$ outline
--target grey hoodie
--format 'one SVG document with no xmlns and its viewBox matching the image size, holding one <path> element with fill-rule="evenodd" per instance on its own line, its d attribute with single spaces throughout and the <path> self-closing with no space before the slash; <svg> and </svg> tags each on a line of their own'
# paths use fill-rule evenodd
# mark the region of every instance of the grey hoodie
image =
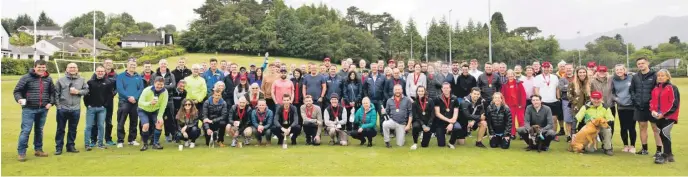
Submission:
<svg viewBox="0 0 688 177">
<path fill-rule="evenodd" d="M 630 87 L 632 79 L 631 75 L 626 74 L 625 78 L 622 80 L 620 76 L 615 75 L 613 76 L 612 85 L 611 87 L 613 96 L 613 101 L 617 103 L 618 109 L 634 109 L 632 99 L 630 92 Z"/>
<path fill-rule="evenodd" d="M 81 105 L 81 100 L 82 96 L 89 94 L 89 89 L 84 79 L 77 74 L 76 75 L 72 75 L 65 73 L 65 76 L 58 79 L 56 86 L 56 94 L 58 99 L 57 104 L 58 109 L 79 110 Z M 70 94 L 70 88 L 72 87 L 80 91 L 75 95 Z"/>
</svg>

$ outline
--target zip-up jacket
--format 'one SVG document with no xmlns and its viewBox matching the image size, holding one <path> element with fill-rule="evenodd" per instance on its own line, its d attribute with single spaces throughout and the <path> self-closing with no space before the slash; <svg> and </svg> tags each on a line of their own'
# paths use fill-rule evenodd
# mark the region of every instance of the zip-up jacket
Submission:
<svg viewBox="0 0 688 177">
<path fill-rule="evenodd" d="M 259 125 L 261 125 L 267 130 L 271 129 L 273 125 L 273 112 L 270 110 L 266 108 L 266 111 L 261 113 L 262 112 L 258 112 L 258 109 L 256 109 L 252 110 L 251 117 L 251 123 L 254 128 L 258 128 Z"/>
<path fill-rule="evenodd" d="M 243 107 L 243 112 L 239 111 L 238 106 L 240 105 L 236 104 L 238 105 L 233 105 L 229 111 L 229 116 L 230 123 L 233 127 L 233 122 L 235 121 L 239 121 L 239 129 L 242 130 L 247 127 L 250 126 L 250 114 L 253 110 L 247 104 L 244 109 Z M 241 112 L 242 113 L 244 114 L 240 116 Z"/>
<path fill-rule="evenodd" d="M 202 119 L 208 119 L 213 121 L 214 122 L 227 121 L 228 114 L 227 105 L 226 103 L 223 99 L 219 99 L 218 103 L 213 103 L 213 98 L 211 95 L 206 102 L 205 100 L 202 110 Z"/>
<path fill-rule="evenodd" d="M 56 95 L 58 99 L 57 102 L 57 109 L 78 110 L 81 108 L 81 102 L 82 96 L 89 94 L 89 88 L 84 79 L 78 75 L 72 75 L 65 73 L 64 77 L 58 79 L 56 87 L 57 87 L 56 91 Z M 70 94 L 70 88 L 72 87 L 79 90 L 79 94 L 75 95 Z"/>
<path fill-rule="evenodd" d="M 663 115 L 664 118 L 667 119 L 674 120 L 677 124 L 678 122 L 680 103 L 680 94 L 678 88 L 670 82 L 662 83 L 657 84 L 655 88 L 652 91 L 652 98 L 650 101 L 650 111 L 654 111 Z"/>
<path fill-rule="evenodd" d="M 325 78 L 326 86 L 326 90 L 325 99 L 323 99 L 323 101 L 330 100 L 330 95 L 331 97 L 332 93 L 337 93 L 338 95 L 342 95 L 343 93 L 342 88 L 344 84 L 343 78 L 347 78 L 345 77 L 340 77 L 336 75 L 332 77 L 328 75 L 326 76 L 321 76 Z M 319 95 L 311 95 L 314 97 L 314 101 L 316 97 L 319 97 Z M 316 76 L 314 77 L 318 77 L 320 76 Z"/>
<path fill-rule="evenodd" d="M 121 73 L 117 76 L 116 87 L 117 92 L 119 95 L 119 100 L 122 101 L 128 102 L 128 97 L 132 97 L 137 100 L 138 100 L 141 93 L 145 87 L 144 86 L 142 77 L 137 73 L 131 74 L 130 74 L 126 71 Z"/>
<path fill-rule="evenodd" d="M 387 79 L 385 82 L 384 93 L 385 100 L 389 100 L 388 99 L 393 97 L 394 96 L 393 89 L 395 84 L 397 84 L 401 85 L 402 89 L 402 95 L 403 93 L 405 96 L 406 90 L 405 92 L 406 86 L 405 88 L 406 83 L 407 82 L 400 78 L 398 79 L 396 79 L 392 77 L 391 79 Z"/>
<path fill-rule="evenodd" d="M 212 89 L 213 89 L 216 82 L 222 82 L 224 77 L 224 74 L 218 69 L 217 68 L 215 73 L 213 73 L 209 68 L 207 71 L 202 74 L 203 79 L 205 80 L 207 93 L 205 94 L 210 95 L 212 94 Z M 225 88 L 229 88 L 227 86 L 225 82 L 226 87 Z"/>
<path fill-rule="evenodd" d="M 110 95 L 110 99 L 113 99 L 113 98 L 117 93 L 116 86 L 116 82 L 118 74 L 116 73 L 114 69 L 112 69 L 104 75 L 104 78 L 110 81 L 112 85 L 111 91 L 112 93 L 108 95 Z M 94 72 L 90 79 L 91 80 L 98 78 Z M 105 103 L 109 103 L 110 100 L 106 100 L 108 101 Z"/>
<path fill-rule="evenodd" d="M 187 83 L 185 89 L 187 92 L 187 99 L 193 100 L 197 103 L 199 103 L 204 100 L 207 95 L 207 89 L 205 80 L 200 76 L 196 77 L 192 76 L 189 76 L 184 79 Z"/>
<path fill-rule="evenodd" d="M 636 73 L 632 78 L 630 90 L 631 97 L 633 101 L 633 105 L 635 106 L 636 110 L 642 111 L 646 111 L 649 107 L 649 103 L 651 99 L 651 94 L 652 90 L 655 86 L 656 82 L 656 72 L 651 70 L 647 74 L 643 74 L 640 72 Z"/>
<path fill-rule="evenodd" d="M 235 88 L 240 82 L 240 74 L 236 73 L 238 74 L 234 77 L 230 74 L 220 80 L 225 83 L 225 88 L 222 94 L 223 98 L 229 105 L 233 105 L 235 104 L 234 99 L 234 92 Z M 211 89 L 215 86 L 209 88 L 211 88 Z"/>
<path fill-rule="evenodd" d="M 429 73 L 427 79 L 427 84 L 426 91 L 427 89 L 427 94 L 429 97 L 430 98 L 438 98 L 441 94 L 441 87 L 444 81 L 444 78 L 440 77 L 441 75 L 442 74 L 434 73 Z"/>
<path fill-rule="evenodd" d="M 89 90 L 88 94 L 84 96 L 84 104 L 88 107 L 101 107 L 106 106 L 107 102 L 113 98 L 112 91 L 114 87 L 114 83 L 110 79 L 102 78 L 101 79 L 93 78 L 87 82 Z"/>
<path fill-rule="evenodd" d="M 377 121 L 377 113 L 373 104 L 370 104 L 370 108 L 369 111 L 365 112 L 365 109 L 362 107 L 360 108 L 355 112 L 353 126 L 354 124 L 354 131 L 357 131 L 356 127 L 357 128 L 370 129 L 375 130 L 376 125 Z M 365 113 L 365 118 L 364 115 L 364 111 Z"/>
<path fill-rule="evenodd" d="M 187 126 L 187 129 L 193 127 L 198 127 L 198 122 L 200 122 L 201 121 L 198 116 L 197 114 L 189 114 L 189 116 L 187 119 L 187 115 L 181 114 L 177 114 L 176 119 L 178 124 L 177 124 L 179 129 L 184 128 L 182 127 Z"/>
<path fill-rule="evenodd" d="M 377 76 L 373 76 L 366 78 L 365 83 L 364 85 L 363 83 L 363 91 L 364 95 L 375 101 L 380 101 L 384 100 L 384 95 L 383 90 L 384 92 L 385 77 L 382 75 L 378 74 Z M 375 80 L 371 77 L 375 77 L 376 79 Z"/>
<path fill-rule="evenodd" d="M 168 90 L 171 90 L 176 88 L 176 84 L 177 82 L 175 76 L 171 73 L 169 69 L 168 70 L 164 77 L 160 71 L 160 69 L 159 67 L 156 71 L 156 72 L 153 79 L 158 76 L 163 77 L 164 79 L 165 88 Z"/>
<path fill-rule="evenodd" d="M 44 75 L 39 75 L 35 73 L 34 69 L 30 69 L 28 74 L 22 76 L 15 87 L 13 93 L 16 102 L 20 99 L 26 99 L 26 104 L 22 107 L 31 108 L 44 108 L 48 104 L 55 104 L 56 100 L 56 89 L 51 77 L 49 77 L 49 73 L 46 71 Z"/>
<path fill-rule="evenodd" d="M 526 129 L 530 129 L 530 126 L 534 125 L 538 125 L 539 126 L 544 130 L 550 130 L 554 127 L 552 117 L 552 113 L 551 109 L 547 106 L 542 104 L 538 112 L 533 105 L 529 105 L 526 109 L 524 119 L 524 127 L 526 127 Z"/>
<path fill-rule="evenodd" d="M 181 69 L 180 68 L 176 68 L 172 71 L 172 75 L 173 73 L 175 79 L 175 83 L 177 83 L 181 80 L 187 77 L 192 75 L 192 71 L 185 67 Z"/>
<path fill-rule="evenodd" d="M 509 107 L 502 104 L 501 106 L 497 106 L 494 104 L 490 104 L 487 108 L 485 114 L 487 124 L 488 122 L 489 134 L 494 135 L 499 132 L 504 134 L 505 137 L 511 136 L 510 131 L 512 128 L 512 116 Z"/>
<path fill-rule="evenodd" d="M 342 89 L 343 91 L 343 102 L 347 104 L 348 106 L 349 102 L 353 102 L 357 103 L 361 102 L 362 96 L 362 87 L 360 82 L 356 81 L 347 81 L 343 87 Z"/>
<path fill-rule="evenodd" d="M 423 126 L 432 127 L 434 120 L 435 116 L 434 105 L 432 99 L 425 97 L 422 101 L 418 98 L 414 99 L 414 103 L 412 104 L 413 116 L 413 122 L 417 122 L 421 125 Z M 422 109 L 421 104 L 425 104 L 425 109 Z"/>
<path fill-rule="evenodd" d="M 162 90 L 157 90 L 156 91 L 155 86 L 151 86 L 144 89 L 138 101 L 138 107 L 143 110 L 147 112 L 153 112 L 158 111 L 157 117 L 160 121 L 162 119 L 164 115 L 163 113 L 166 109 L 168 102 L 169 95 L 166 89 L 164 88 L 160 89 Z M 156 104 L 154 105 L 150 103 L 156 98 L 157 96 L 158 100 Z"/>
<path fill-rule="evenodd" d="M 477 85 L 481 90 L 481 97 L 487 100 L 491 100 L 494 93 L 499 91 L 501 88 L 501 83 L 499 75 L 493 72 L 493 73 L 488 76 L 487 74 L 483 74 L 478 78 Z M 492 78 L 491 80 L 488 78 Z"/>
<path fill-rule="evenodd" d="M 293 105 L 289 105 L 289 109 L 286 116 L 284 115 L 285 111 L 284 105 L 277 105 L 276 111 L 275 112 L 273 124 L 276 126 L 282 127 L 283 128 L 287 128 L 298 125 L 299 121 L 298 114 L 296 107 Z"/>
<path fill-rule="evenodd" d="M 464 96 L 464 101 L 460 103 L 460 108 L 458 122 L 465 125 L 466 124 L 470 121 L 479 121 L 481 116 L 485 111 L 484 104 L 485 100 L 482 97 L 478 99 L 475 103 L 473 103 L 470 95 L 469 95 L 465 97 Z"/>
</svg>

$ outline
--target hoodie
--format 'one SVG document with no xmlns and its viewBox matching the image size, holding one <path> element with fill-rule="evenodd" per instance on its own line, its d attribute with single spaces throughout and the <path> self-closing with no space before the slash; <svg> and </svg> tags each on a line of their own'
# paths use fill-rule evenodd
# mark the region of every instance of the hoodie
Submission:
<svg viewBox="0 0 688 177">
<path fill-rule="evenodd" d="M 65 76 L 57 80 L 56 88 L 57 104 L 58 109 L 75 110 L 80 110 L 81 106 L 81 97 L 89 93 L 89 88 L 84 79 L 77 74 L 73 75 L 65 73 Z M 74 95 L 69 92 L 72 87 L 80 91 L 78 94 Z"/>
<path fill-rule="evenodd" d="M 49 77 L 49 73 L 46 72 L 42 75 L 37 74 L 34 69 L 30 69 L 28 74 L 22 76 L 15 87 L 13 92 L 15 101 L 22 99 L 26 99 L 26 104 L 23 108 L 44 108 L 48 104 L 55 104 L 56 100 L 56 89 L 51 77 Z"/>
<path fill-rule="evenodd" d="M 623 79 L 615 74 L 612 81 L 611 89 L 612 91 L 612 98 L 613 102 L 617 105 L 618 109 L 630 110 L 634 110 L 632 98 L 630 92 L 630 87 L 632 82 L 632 76 L 626 74 L 625 78 Z"/>
</svg>

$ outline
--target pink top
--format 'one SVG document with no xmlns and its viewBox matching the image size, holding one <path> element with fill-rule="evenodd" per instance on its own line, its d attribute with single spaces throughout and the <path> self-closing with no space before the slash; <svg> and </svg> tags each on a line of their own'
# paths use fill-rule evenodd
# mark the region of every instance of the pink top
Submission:
<svg viewBox="0 0 688 177">
<path fill-rule="evenodd" d="M 522 84 L 526 93 L 527 99 L 531 99 L 529 98 L 533 95 L 534 89 L 534 78 L 536 77 L 531 77 L 529 80 L 528 78 L 524 76 L 519 80 L 522 81 Z"/>
<path fill-rule="evenodd" d="M 284 94 L 288 94 L 293 96 L 293 92 L 294 88 L 293 84 L 290 80 L 286 80 L 278 79 L 273 82 L 272 89 L 274 91 L 275 95 L 273 95 L 273 98 L 276 104 L 282 104 L 283 100 L 283 96 Z"/>
</svg>

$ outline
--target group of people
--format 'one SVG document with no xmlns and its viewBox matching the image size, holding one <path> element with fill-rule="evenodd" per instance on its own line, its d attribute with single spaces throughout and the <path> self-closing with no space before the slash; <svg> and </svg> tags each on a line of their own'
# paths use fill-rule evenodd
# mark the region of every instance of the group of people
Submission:
<svg viewBox="0 0 688 177">
<path fill-rule="evenodd" d="M 408 61 L 405 68 L 403 61 L 381 60 L 369 64 L 362 58 L 357 65 L 350 59 L 341 60 L 341 69 L 326 58 L 322 64 L 310 63 L 299 67 L 276 61 L 268 62 L 267 54 L 262 66 L 239 67 L 236 63 L 211 59 L 206 63 L 194 64 L 188 69 L 184 58 L 180 58 L 175 69 L 169 68 L 166 59 L 160 60 L 158 69 L 153 70 L 150 62 L 144 62 L 142 73 L 137 72 L 137 61 L 130 58 L 123 73 L 116 73 L 111 60 L 105 59 L 88 81 L 80 76 L 77 65 L 73 63 L 68 64 L 64 75 L 54 83 L 46 69 L 46 62 L 38 59 L 28 74 L 22 77 L 14 89 L 15 100 L 22 106 L 22 121 L 18 147 L 18 161 L 25 161 L 29 135 L 34 127 L 34 148 L 36 157 L 46 157 L 42 144 L 42 132 L 48 110 L 53 106 L 57 106 L 56 156 L 65 152 L 78 153 L 75 143 L 82 101 L 86 108 L 86 122 L 84 134 L 84 149 L 89 152 L 94 148 L 105 149 L 109 146 L 123 147 L 125 143 L 132 146 L 141 146 L 141 151 L 164 148 L 160 139 L 163 134 L 166 142 L 177 142 L 179 149 L 195 147 L 196 140 L 203 134 L 207 146 L 225 146 L 240 147 L 251 144 L 254 137 L 258 146 L 269 146 L 274 138 L 283 149 L 295 144 L 303 129 L 306 145 L 320 145 L 322 134 L 330 137 L 329 145 L 349 145 L 349 137 L 359 140 L 361 145 L 373 146 L 373 138 L 381 133 L 386 147 L 404 146 L 406 133 L 411 133 L 413 142 L 410 148 L 416 150 L 420 139 L 420 147 L 428 147 L 431 139 L 436 138 L 438 146 L 453 148 L 457 145 L 464 145 L 472 131 L 477 131 L 475 146 L 484 148 L 483 139 L 488 137 L 489 147 L 508 149 L 512 140 L 520 137 L 527 145 L 527 150 L 549 150 L 549 144 L 565 134 L 568 143 L 579 129 L 593 119 L 604 117 L 611 127 L 600 131 L 603 152 L 613 156 L 612 136 L 615 119 L 618 110 L 624 152 L 648 155 L 647 130 L 650 121 L 657 145 L 656 163 L 674 162 L 670 132 L 679 115 L 679 90 L 671 82 L 671 75 L 667 70 L 651 71 L 647 58 L 637 58 L 636 63 L 639 71 L 633 75 L 622 65 L 615 66 L 610 77 L 606 66 L 588 63 L 587 67 L 574 68 L 573 64 L 559 63 L 555 73 L 553 63 L 536 61 L 525 67 L 517 65 L 510 70 L 505 63 L 484 63 L 484 71 L 480 71 L 477 60 L 449 63 Z M 537 145 L 529 132 L 534 125 L 541 127 L 541 145 Z M 641 150 L 636 152 L 636 121 L 640 126 Z M 117 122 L 117 140 L 112 137 L 112 119 L 115 109 Z M 231 143 L 225 144 L 225 136 L 231 137 Z M 142 143 L 136 141 L 139 130 Z M 128 131 L 125 131 L 125 121 L 129 121 Z M 112 106 L 118 101 L 117 109 Z"/>
</svg>

